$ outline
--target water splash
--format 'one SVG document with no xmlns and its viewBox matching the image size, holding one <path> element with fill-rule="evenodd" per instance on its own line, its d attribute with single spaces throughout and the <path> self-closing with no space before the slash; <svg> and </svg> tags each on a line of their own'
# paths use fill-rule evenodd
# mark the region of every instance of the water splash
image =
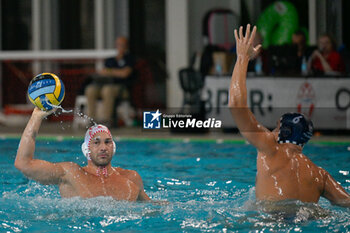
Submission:
<svg viewBox="0 0 350 233">
<path fill-rule="evenodd" d="M 94 119 L 85 114 L 81 112 L 80 113 L 78 107 L 75 112 L 76 112 L 76 114 L 81 120 L 86 129 L 90 127 L 92 125 L 96 126 L 97 124 Z"/>
<path fill-rule="evenodd" d="M 74 110 L 68 110 L 62 109 L 64 108 L 59 105 L 57 105 L 51 104 L 47 98 L 46 96 L 45 98 L 46 104 L 47 104 L 52 107 L 54 108 L 61 109 L 62 113 L 69 113 L 73 111 Z"/>
</svg>

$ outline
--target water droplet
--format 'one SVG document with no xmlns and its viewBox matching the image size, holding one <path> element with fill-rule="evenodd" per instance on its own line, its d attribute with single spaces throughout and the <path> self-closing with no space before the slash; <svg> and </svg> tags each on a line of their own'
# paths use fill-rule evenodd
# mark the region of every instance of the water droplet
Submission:
<svg viewBox="0 0 350 233">
<path fill-rule="evenodd" d="M 349 175 L 349 171 L 347 171 L 339 170 L 339 173 L 343 174 L 345 176 Z"/>
</svg>

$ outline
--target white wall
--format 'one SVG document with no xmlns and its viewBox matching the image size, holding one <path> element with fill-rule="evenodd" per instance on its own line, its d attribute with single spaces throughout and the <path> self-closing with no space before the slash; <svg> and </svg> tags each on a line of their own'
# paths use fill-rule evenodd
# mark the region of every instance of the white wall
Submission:
<svg viewBox="0 0 350 233">
<path fill-rule="evenodd" d="M 203 50 L 202 27 L 202 21 L 204 16 L 210 9 L 217 8 L 223 8 L 230 9 L 240 16 L 240 0 L 170 0 L 166 0 L 166 54 L 167 69 L 169 76 L 167 82 L 167 107 L 170 108 L 181 107 L 183 99 L 183 93 L 180 87 L 178 75 L 179 69 L 189 66 L 189 58 L 194 52 Z"/>
<path fill-rule="evenodd" d="M 167 108 L 172 108 L 181 107 L 182 100 L 183 96 L 182 91 L 180 87 L 178 76 L 178 72 L 181 67 L 186 67 L 188 63 L 189 46 L 188 19 L 188 4 L 187 0 L 166 0 L 166 56 L 167 70 L 169 75 L 167 82 Z"/>
</svg>

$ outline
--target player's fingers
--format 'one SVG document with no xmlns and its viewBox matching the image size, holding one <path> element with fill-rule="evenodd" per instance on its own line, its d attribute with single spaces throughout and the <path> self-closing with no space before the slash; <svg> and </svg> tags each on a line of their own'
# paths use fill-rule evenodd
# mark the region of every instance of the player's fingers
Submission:
<svg viewBox="0 0 350 233">
<path fill-rule="evenodd" d="M 258 52 L 259 52 L 262 46 L 260 43 L 259 45 L 257 45 L 254 49 Z"/>
<path fill-rule="evenodd" d="M 250 34 L 250 24 L 248 24 L 246 30 L 245 37 L 245 41 L 248 41 Z"/>
<path fill-rule="evenodd" d="M 239 38 L 242 39 L 243 39 L 243 28 L 244 27 L 240 26 L 239 31 Z"/>
<path fill-rule="evenodd" d="M 234 30 L 234 34 L 236 41 L 237 43 L 239 39 L 238 37 L 237 30 L 237 29 Z"/>
<path fill-rule="evenodd" d="M 46 112 L 48 113 L 45 115 L 50 115 L 58 110 L 58 108 L 54 108 L 52 109 Z"/>
<path fill-rule="evenodd" d="M 255 39 L 256 30 L 257 30 L 256 26 L 254 26 L 250 37 L 249 40 L 250 45 L 252 42 L 253 44 L 254 37 Z"/>
</svg>

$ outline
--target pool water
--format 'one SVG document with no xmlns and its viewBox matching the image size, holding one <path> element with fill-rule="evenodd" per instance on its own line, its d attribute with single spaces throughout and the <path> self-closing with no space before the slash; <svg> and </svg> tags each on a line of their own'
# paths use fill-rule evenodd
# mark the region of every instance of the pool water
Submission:
<svg viewBox="0 0 350 233">
<path fill-rule="evenodd" d="M 56 186 L 44 186 L 28 179 L 15 169 L 13 165 L 19 139 L 0 139 L 0 183 L 0 232 L 109 232 L 113 231 L 130 232 L 274 232 L 350 232 L 350 209 L 333 206 L 323 197 L 318 204 L 305 204 L 298 202 L 283 202 L 279 204 L 288 212 L 267 213 L 255 200 L 256 151 L 252 146 L 237 142 L 202 142 L 122 140 L 117 143 L 117 152 L 111 165 L 138 171 L 142 178 L 146 192 L 153 200 L 169 200 L 169 205 L 157 205 L 146 203 L 133 203 L 117 201 L 107 197 L 99 197 L 91 199 L 72 198 L 62 200 Z M 305 147 L 304 152 L 318 165 L 326 169 L 350 193 L 350 153 L 347 145 L 333 145 L 311 144 Z M 50 139 L 41 139 L 37 141 L 36 158 L 44 159 L 52 162 L 73 161 L 83 166 L 87 163 L 80 150 L 81 140 L 68 140 L 58 141 Z"/>
</svg>

